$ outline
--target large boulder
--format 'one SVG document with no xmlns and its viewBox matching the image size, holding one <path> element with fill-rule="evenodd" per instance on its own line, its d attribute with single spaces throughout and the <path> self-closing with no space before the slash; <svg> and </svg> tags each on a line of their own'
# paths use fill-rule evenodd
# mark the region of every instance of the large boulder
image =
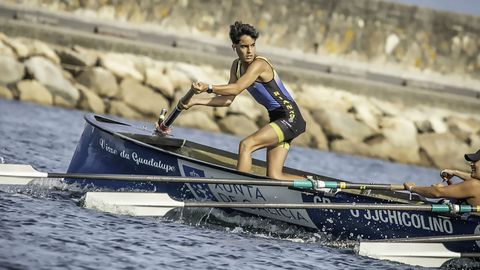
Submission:
<svg viewBox="0 0 480 270">
<path fill-rule="evenodd" d="M 88 67 L 92 66 L 96 63 L 91 61 L 93 60 L 87 55 L 82 54 L 72 49 L 65 47 L 56 47 L 55 51 L 60 59 L 61 63 L 63 64 L 65 68 L 74 72 L 76 72 L 83 69 L 86 67 Z"/>
<path fill-rule="evenodd" d="M 391 117 L 396 116 L 403 115 L 404 109 L 402 105 L 397 103 L 393 103 L 382 100 L 372 97 L 368 98 L 368 99 L 371 105 L 372 104 L 375 108 L 375 109 L 380 111 L 382 115 L 382 116 L 386 116 Z"/>
<path fill-rule="evenodd" d="M 328 150 L 329 147 L 327 138 L 322 129 L 316 122 L 308 110 L 302 110 L 302 115 L 306 123 L 306 131 L 293 140 L 293 144 L 301 146 L 311 147 L 323 150 Z"/>
<path fill-rule="evenodd" d="M 184 91 L 190 89 L 192 82 L 192 81 L 184 72 L 174 69 L 171 67 L 166 67 L 165 71 L 165 75 L 169 78 L 176 92 L 177 91 Z"/>
<path fill-rule="evenodd" d="M 390 160 L 392 160 L 404 163 L 416 164 L 420 162 L 419 147 L 417 140 L 417 130 L 413 122 L 403 118 L 397 117 L 386 117 L 381 120 L 380 125 L 382 129 L 382 136 L 374 136 L 372 140 L 367 140 L 366 143 L 370 145 L 371 149 L 370 150 L 374 156 Z"/>
<path fill-rule="evenodd" d="M 139 112 L 128 105 L 124 102 L 115 100 L 112 100 L 108 109 L 108 113 L 111 114 L 131 119 L 144 119 L 144 116 Z"/>
<path fill-rule="evenodd" d="M 474 152 L 480 149 L 480 132 L 476 132 L 478 133 L 472 134 L 469 136 L 469 140 L 470 144 L 471 152 Z"/>
<path fill-rule="evenodd" d="M 76 78 L 78 82 L 82 84 L 98 94 L 99 96 L 106 97 L 113 97 L 117 95 L 119 91 L 119 88 L 115 76 L 109 71 L 101 67 L 94 67 L 88 69 L 84 71 Z"/>
<path fill-rule="evenodd" d="M 255 102 L 253 98 L 246 93 L 242 93 L 242 94 L 236 96 L 233 103 L 228 107 L 228 113 L 231 114 L 240 114 L 244 115 L 250 119 L 254 121 L 260 116 L 262 107 L 261 107 Z"/>
<path fill-rule="evenodd" d="M 157 66 L 163 66 L 164 64 L 163 62 L 159 62 L 152 59 L 146 56 L 140 55 L 128 55 L 132 60 L 134 64 L 135 69 L 142 74 L 145 79 L 146 75 L 146 70 L 152 67 Z"/>
<path fill-rule="evenodd" d="M 72 100 L 68 100 L 58 95 L 53 95 L 53 105 L 56 106 L 65 108 L 70 109 L 75 109 L 77 106 L 77 102 L 73 102 Z"/>
<path fill-rule="evenodd" d="M 167 99 L 161 95 L 137 81 L 130 78 L 126 78 L 121 82 L 120 87 L 120 96 L 125 103 L 139 112 L 143 114 L 148 117 L 157 117 L 162 108 L 169 108 L 169 103 Z"/>
<path fill-rule="evenodd" d="M 362 142 L 354 141 L 346 139 L 342 139 L 340 140 L 336 140 L 332 141 L 330 145 L 331 151 L 332 151 L 345 154 L 363 156 L 374 156 L 371 151 L 370 146 Z"/>
<path fill-rule="evenodd" d="M 58 65 L 61 63 L 60 59 L 52 48 L 50 48 L 47 44 L 43 42 L 38 40 L 34 40 L 26 39 L 21 38 L 20 40 L 28 47 L 28 53 L 27 57 L 41 56 L 49 60 L 55 64 Z"/>
<path fill-rule="evenodd" d="M 107 53 L 100 56 L 100 65 L 113 73 L 116 77 L 121 78 L 132 78 L 138 81 L 144 81 L 144 75 L 136 69 L 135 61 L 133 56 L 129 54 L 111 53 Z"/>
<path fill-rule="evenodd" d="M 13 49 L 16 55 L 19 59 L 23 59 L 27 57 L 29 52 L 29 50 L 28 48 L 22 41 L 18 39 L 14 39 L 10 38 L 4 36 L 3 38 L 0 37 L 4 43 Z"/>
<path fill-rule="evenodd" d="M 223 131 L 243 137 L 249 136 L 258 130 L 257 125 L 250 119 L 244 115 L 228 115 L 219 121 L 219 125 L 222 131 Z"/>
<path fill-rule="evenodd" d="M 214 116 L 218 118 L 224 118 L 228 113 L 228 107 L 214 107 Z"/>
<path fill-rule="evenodd" d="M 199 66 L 181 62 L 176 62 L 171 68 L 179 71 L 183 73 L 192 81 L 200 81 L 208 83 L 211 83 L 209 74 L 208 74 Z"/>
<path fill-rule="evenodd" d="M 182 115 L 175 120 L 175 125 L 192 128 L 200 129 L 215 132 L 220 132 L 220 128 L 214 121 L 211 117 L 204 112 L 197 110 L 198 111 L 192 110 L 182 112 Z"/>
<path fill-rule="evenodd" d="M 19 94 L 19 100 L 26 102 L 30 102 L 45 105 L 49 105 L 49 106 L 53 105 L 53 97 L 46 87 L 45 87 L 37 81 L 33 80 L 24 80 L 18 82 L 16 86 Z"/>
<path fill-rule="evenodd" d="M 445 121 L 448 126 L 450 132 L 456 136 L 460 140 L 468 144 L 470 135 L 474 134 L 480 130 L 480 122 L 472 117 L 466 118 L 468 117 L 461 117 L 456 115 L 452 115 L 447 117 Z"/>
<path fill-rule="evenodd" d="M 296 93 L 296 101 L 299 106 L 303 108 L 311 111 L 323 108 L 329 109 L 333 109 L 337 111 L 346 112 L 350 110 L 353 106 L 352 102 L 341 95 L 341 91 L 337 91 L 318 85 L 303 85 L 302 90 Z"/>
<path fill-rule="evenodd" d="M 73 86 L 69 80 L 65 79 L 62 69 L 55 65 L 50 61 L 42 57 L 37 56 L 29 59 L 24 62 L 28 72 L 32 77 L 45 86 L 50 90 L 52 94 L 60 96 L 69 102 L 75 104 L 78 100 L 80 96 L 79 91 Z"/>
<path fill-rule="evenodd" d="M 468 145 L 461 141 L 454 135 L 450 133 L 444 133 L 440 134 L 432 133 L 418 135 L 418 140 L 423 160 L 423 163 L 440 168 L 446 168 L 464 170 L 464 171 L 468 169 L 464 158 L 465 153 L 476 151 L 478 149 L 472 149 Z"/>
<path fill-rule="evenodd" d="M 429 117 L 428 120 L 430 122 L 432 129 L 435 133 L 447 133 L 448 131 L 448 126 L 443 117 L 438 115 L 433 115 Z"/>
<path fill-rule="evenodd" d="M 14 98 L 14 97 L 11 91 L 7 88 L 1 85 L 0 86 L 0 99 L 5 99 L 10 100 Z"/>
<path fill-rule="evenodd" d="M 315 120 L 322 128 L 329 139 L 329 140 L 340 139 L 346 139 L 354 141 L 361 141 L 376 134 L 376 132 L 372 129 L 363 123 L 355 119 L 355 118 L 352 114 L 340 111 L 327 110 L 323 109 L 318 109 L 313 111 L 312 110 L 312 115 Z"/>
<path fill-rule="evenodd" d="M 376 108 L 376 107 L 369 103 L 368 99 L 358 97 L 353 104 L 353 111 L 356 119 L 364 123 L 374 131 L 378 131 L 378 123 L 382 116 L 382 112 Z"/>
<path fill-rule="evenodd" d="M 100 53 L 97 51 L 81 47 L 82 46 L 75 45 L 74 44 L 73 49 L 77 54 L 75 55 L 79 58 L 80 62 L 84 63 L 84 65 L 89 67 L 94 66 L 95 66 L 99 58 Z"/>
<path fill-rule="evenodd" d="M 3 43 L 0 38 L 0 55 L 3 56 L 10 56 L 15 58 L 17 57 L 16 54 L 13 49 L 9 46 Z"/>
<path fill-rule="evenodd" d="M 14 83 L 20 80 L 24 77 L 25 73 L 25 69 L 24 65 L 18 62 L 15 57 L 11 56 L 0 55 L 0 85 L 6 85 L 12 83 Z"/>
<path fill-rule="evenodd" d="M 86 87 L 80 84 L 76 84 L 78 85 L 74 85 L 80 90 L 81 96 L 79 103 L 79 108 L 83 110 L 90 111 L 101 114 L 105 113 L 105 105 L 102 99 L 96 94 L 92 91 Z"/>
<path fill-rule="evenodd" d="M 172 82 L 169 77 L 165 74 L 164 66 L 156 66 L 148 68 L 145 71 L 146 79 L 145 83 L 156 89 L 161 93 L 167 98 L 171 98 L 174 96 L 175 92 L 175 88 Z"/>
</svg>

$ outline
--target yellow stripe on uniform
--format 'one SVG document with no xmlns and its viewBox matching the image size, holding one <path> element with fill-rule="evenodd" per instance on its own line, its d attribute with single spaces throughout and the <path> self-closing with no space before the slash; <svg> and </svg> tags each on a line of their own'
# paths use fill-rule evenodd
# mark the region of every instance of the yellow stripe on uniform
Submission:
<svg viewBox="0 0 480 270">
<path fill-rule="evenodd" d="M 277 135 L 278 139 L 278 142 L 283 142 L 284 140 L 284 135 L 282 131 L 279 126 L 275 123 L 270 123 L 269 125 L 272 127 Z"/>
<path fill-rule="evenodd" d="M 241 63 L 240 59 L 238 59 L 237 64 L 236 72 L 236 76 L 237 80 L 241 77 Z"/>
<path fill-rule="evenodd" d="M 286 149 L 287 150 L 289 150 L 290 146 L 290 143 L 286 142 L 283 142 L 283 143 L 282 147 Z"/>
</svg>

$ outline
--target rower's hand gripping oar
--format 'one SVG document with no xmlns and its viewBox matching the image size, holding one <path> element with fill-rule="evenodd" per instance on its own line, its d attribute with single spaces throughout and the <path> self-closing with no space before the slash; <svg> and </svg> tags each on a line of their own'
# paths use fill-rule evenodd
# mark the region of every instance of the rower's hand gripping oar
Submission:
<svg viewBox="0 0 480 270">
<path fill-rule="evenodd" d="M 163 109 L 158 122 L 157 131 L 163 134 L 169 134 L 171 130 L 170 127 L 182 111 L 183 110 L 184 110 L 181 105 L 183 104 L 187 104 L 194 95 L 195 94 L 195 90 L 191 88 L 179 101 L 175 107 L 175 108 L 163 121 L 164 114 L 167 112 Z"/>
</svg>

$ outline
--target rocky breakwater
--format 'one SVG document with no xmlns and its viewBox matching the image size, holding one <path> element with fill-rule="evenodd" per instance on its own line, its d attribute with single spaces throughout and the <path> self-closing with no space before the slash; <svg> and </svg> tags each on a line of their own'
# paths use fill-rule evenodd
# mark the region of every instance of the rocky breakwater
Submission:
<svg viewBox="0 0 480 270">
<path fill-rule="evenodd" d="M 169 62 L 137 55 L 98 51 L 77 46 L 63 47 L 25 38 L 13 38 L 0 33 L 0 98 L 8 99 L 116 115 L 128 118 L 155 121 L 161 108 L 172 108 L 190 86 L 191 82 L 199 80 L 211 83 L 225 83 L 228 79 L 228 69 L 217 70 L 208 65 L 200 66 L 179 62 Z M 466 169 L 463 153 L 473 151 L 480 147 L 480 116 L 429 107 L 410 107 L 404 104 L 393 103 L 371 97 L 356 95 L 337 89 L 316 85 L 294 83 L 286 81 L 287 86 L 297 101 L 307 122 L 307 131 L 294 141 L 294 145 L 310 147 L 336 152 L 380 158 L 398 162 L 443 168 Z M 185 112 L 176 120 L 175 125 L 247 136 L 268 122 L 268 114 L 245 92 L 236 97 L 234 104 L 227 108 L 194 107 Z"/>
</svg>

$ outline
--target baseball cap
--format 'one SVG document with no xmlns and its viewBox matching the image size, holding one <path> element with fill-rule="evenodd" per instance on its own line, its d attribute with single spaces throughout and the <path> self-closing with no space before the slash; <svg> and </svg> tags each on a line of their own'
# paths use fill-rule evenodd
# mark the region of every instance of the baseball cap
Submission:
<svg viewBox="0 0 480 270">
<path fill-rule="evenodd" d="M 471 162 L 475 162 L 479 160 L 480 160 L 480 150 L 477 151 L 477 152 L 470 154 L 465 154 L 464 156 L 466 160 Z"/>
</svg>

